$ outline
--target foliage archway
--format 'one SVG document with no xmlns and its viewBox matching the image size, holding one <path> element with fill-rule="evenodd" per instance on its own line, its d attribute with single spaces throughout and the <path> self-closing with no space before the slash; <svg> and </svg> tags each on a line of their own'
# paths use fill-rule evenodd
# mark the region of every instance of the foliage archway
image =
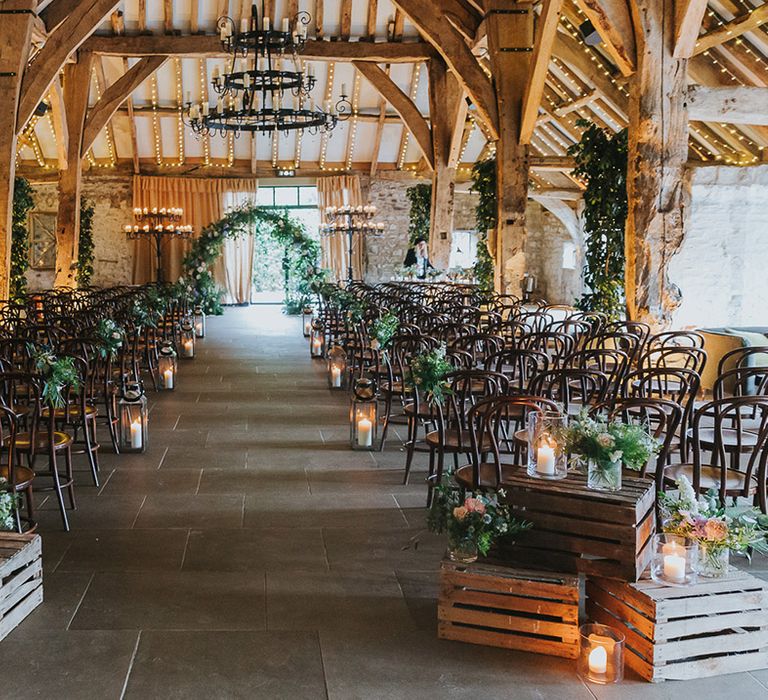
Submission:
<svg viewBox="0 0 768 700">
<path fill-rule="evenodd" d="M 229 211 L 222 219 L 205 227 L 199 237 L 195 239 L 183 262 L 184 275 L 179 281 L 187 287 L 187 291 L 193 296 L 195 304 L 201 306 L 207 314 L 221 314 L 223 310 L 221 302 L 221 290 L 213 278 L 212 265 L 221 254 L 226 240 L 250 235 L 253 227 L 271 236 L 275 242 L 284 247 L 283 266 L 286 281 L 284 302 L 288 313 L 295 313 L 311 299 L 311 284 L 318 278 L 317 261 L 320 251 L 320 245 L 308 235 L 303 224 L 290 216 L 286 210 L 261 207 L 250 202 Z"/>
</svg>

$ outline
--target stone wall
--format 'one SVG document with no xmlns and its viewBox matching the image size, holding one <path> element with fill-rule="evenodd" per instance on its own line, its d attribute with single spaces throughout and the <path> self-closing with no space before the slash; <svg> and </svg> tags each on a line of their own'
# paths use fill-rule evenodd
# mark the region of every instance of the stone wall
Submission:
<svg viewBox="0 0 768 700">
<path fill-rule="evenodd" d="M 674 317 L 673 328 L 698 326 L 711 327 L 730 325 L 768 325 L 768 229 L 766 225 L 768 194 L 768 165 L 747 167 L 715 166 L 693 168 L 691 214 L 685 239 L 680 250 L 670 261 L 669 278 L 682 291 L 682 303 Z"/>
<path fill-rule="evenodd" d="M 130 284 L 132 277 L 133 243 L 128 241 L 123 231 L 124 225 L 132 220 L 132 177 L 124 175 L 115 175 L 107 170 L 96 169 L 83 175 L 82 195 L 95 204 L 93 225 L 95 252 L 93 284 L 99 286 Z M 56 212 L 58 203 L 57 185 L 53 183 L 33 183 L 35 206 L 33 211 Z M 27 275 L 30 289 L 35 290 L 52 287 L 54 270 L 30 270 Z"/>
<path fill-rule="evenodd" d="M 529 201 L 527 213 L 529 229 L 529 268 L 537 278 L 539 294 L 553 303 L 571 303 L 581 294 L 580 262 L 572 269 L 563 269 L 564 249 L 571 245 L 572 238 L 557 218 L 536 202 Z M 408 187 L 416 182 L 377 179 L 372 182 L 363 183 L 368 189 L 369 201 L 378 208 L 380 220 L 386 223 L 387 227 L 383 236 L 367 240 L 367 282 L 374 283 L 389 280 L 402 264 L 407 250 L 409 204 L 405 193 Z M 474 230 L 477 196 L 467 191 L 456 191 L 454 228 L 458 230 Z"/>
</svg>

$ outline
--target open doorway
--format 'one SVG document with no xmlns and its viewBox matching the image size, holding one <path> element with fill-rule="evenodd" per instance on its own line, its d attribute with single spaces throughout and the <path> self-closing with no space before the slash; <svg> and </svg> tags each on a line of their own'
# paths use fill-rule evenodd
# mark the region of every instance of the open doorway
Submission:
<svg viewBox="0 0 768 700">
<path fill-rule="evenodd" d="M 269 234 L 255 232 L 254 237 L 254 248 L 251 296 L 251 303 L 260 304 L 283 304 L 285 288 L 285 274 L 283 264 L 284 251 Z M 313 185 L 287 185 L 265 186 L 260 185 L 257 191 L 256 202 L 260 206 L 287 210 L 290 216 L 302 222 L 309 236 L 314 238 L 319 237 L 320 218 L 317 201 L 317 188 Z"/>
</svg>

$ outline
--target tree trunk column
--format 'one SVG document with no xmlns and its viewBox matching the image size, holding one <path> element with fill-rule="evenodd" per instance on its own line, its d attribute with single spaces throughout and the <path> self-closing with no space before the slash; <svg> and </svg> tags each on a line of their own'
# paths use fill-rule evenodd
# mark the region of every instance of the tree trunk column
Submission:
<svg viewBox="0 0 768 700">
<path fill-rule="evenodd" d="M 637 46 L 637 70 L 632 79 L 629 114 L 628 163 L 628 215 L 625 240 L 626 267 L 625 284 L 628 313 L 631 319 L 649 323 L 656 330 L 668 327 L 681 300 L 680 290 L 668 280 L 668 264 L 682 243 L 690 201 L 690 183 L 685 166 L 688 152 L 688 119 L 685 104 L 687 81 L 687 60 L 673 58 L 674 24 L 674 2 L 661 3 L 656 0 L 633 0 L 633 14 Z"/>
<path fill-rule="evenodd" d="M 6 0 L 0 3 L 0 96 L 0 191 L 0 299 L 9 299 L 10 259 L 12 236 L 12 220 L 17 138 L 16 127 L 20 90 L 23 72 L 27 65 L 36 0 Z"/>
<path fill-rule="evenodd" d="M 530 166 L 529 159 L 529 146 L 519 144 L 522 103 L 529 70 L 533 41 L 534 22 L 532 4 L 528 2 L 510 2 L 506 0 L 486 0 L 486 17 L 489 54 L 497 98 L 500 137 L 496 149 L 498 220 L 495 244 L 490 251 L 496 262 L 496 288 L 503 293 L 521 294 L 520 282 L 526 270 L 526 212 Z"/>
<path fill-rule="evenodd" d="M 90 52 L 80 52 L 77 63 L 66 65 L 64 69 L 64 97 L 69 135 L 67 156 L 68 168 L 60 172 L 58 186 L 58 206 L 56 236 L 56 262 L 54 286 L 59 287 L 76 287 L 80 216 L 80 198 L 82 171 L 82 151 L 83 135 L 88 102 L 93 56 Z"/>
</svg>

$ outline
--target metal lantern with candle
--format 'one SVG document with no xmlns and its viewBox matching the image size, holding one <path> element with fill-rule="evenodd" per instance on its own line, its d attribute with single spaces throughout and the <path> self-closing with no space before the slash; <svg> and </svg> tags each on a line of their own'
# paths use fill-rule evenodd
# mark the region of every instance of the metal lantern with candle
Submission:
<svg viewBox="0 0 768 700">
<path fill-rule="evenodd" d="M 555 411 L 532 411 L 528 414 L 527 423 L 528 447 L 528 463 L 527 472 L 530 477 L 553 480 L 564 478 L 567 474 L 567 458 L 565 450 L 565 430 L 567 426 L 567 416 Z"/>
<path fill-rule="evenodd" d="M 347 384 L 347 356 L 345 351 L 339 345 L 334 345 L 328 353 L 328 361 L 327 365 L 328 371 L 328 380 L 329 388 L 333 390 L 338 390 L 345 389 Z"/>
<path fill-rule="evenodd" d="M 204 338 L 206 331 L 206 315 L 201 306 L 194 307 L 193 318 L 195 330 L 195 334 L 197 338 Z"/>
<path fill-rule="evenodd" d="M 314 319 L 311 324 L 310 341 L 310 356 L 313 358 L 323 358 L 325 355 L 325 330 L 324 323 L 319 319 Z"/>
<path fill-rule="evenodd" d="M 147 400 L 140 382 L 132 382 L 126 384 L 123 389 L 118 403 L 119 447 L 120 452 L 128 452 L 141 453 L 145 452 L 148 444 L 148 417 Z"/>
<path fill-rule="evenodd" d="M 302 310 L 302 322 L 303 336 L 309 338 L 311 334 L 312 323 L 314 316 L 314 309 L 309 306 L 305 306 Z"/>
<path fill-rule="evenodd" d="M 696 570 L 698 558 L 698 545 L 696 541 L 678 535 L 668 534 L 656 534 L 653 538 L 653 558 L 651 564 L 651 576 L 653 580 L 664 585 L 676 587 L 685 587 L 697 583 L 697 577 Z"/>
<path fill-rule="evenodd" d="M 176 375 L 178 370 L 177 359 L 177 354 L 171 342 L 164 342 L 161 346 L 158 352 L 158 370 L 160 377 L 160 383 L 159 388 L 162 390 L 174 390 L 176 382 Z"/>
<path fill-rule="evenodd" d="M 182 355 L 183 359 L 193 359 L 195 354 L 195 340 L 196 336 L 195 329 L 192 319 L 185 319 L 181 324 L 180 336 Z"/>
<path fill-rule="evenodd" d="M 376 385 L 373 380 L 366 378 L 360 378 L 354 382 L 350 412 L 350 442 L 352 450 L 374 450 L 378 440 L 378 405 Z"/>
<path fill-rule="evenodd" d="M 625 637 L 617 629 L 601 624 L 589 623 L 581 626 L 579 630 L 580 645 L 577 670 L 580 677 L 589 682 L 600 684 L 608 684 L 617 683 L 623 680 L 624 670 L 624 653 Z"/>
</svg>

